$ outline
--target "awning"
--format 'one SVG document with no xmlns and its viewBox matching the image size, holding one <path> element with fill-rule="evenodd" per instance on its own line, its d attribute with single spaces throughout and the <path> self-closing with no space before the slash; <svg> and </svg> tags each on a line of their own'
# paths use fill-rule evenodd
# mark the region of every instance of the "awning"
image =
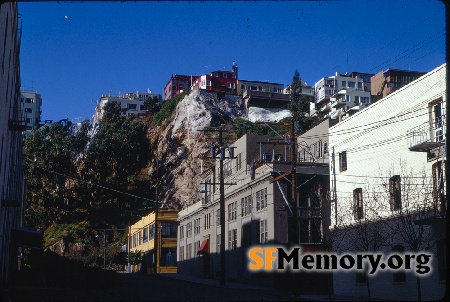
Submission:
<svg viewBox="0 0 450 302">
<path fill-rule="evenodd" d="M 209 239 L 204 239 L 198 251 L 197 252 L 198 256 L 200 254 L 209 254 Z"/>
</svg>

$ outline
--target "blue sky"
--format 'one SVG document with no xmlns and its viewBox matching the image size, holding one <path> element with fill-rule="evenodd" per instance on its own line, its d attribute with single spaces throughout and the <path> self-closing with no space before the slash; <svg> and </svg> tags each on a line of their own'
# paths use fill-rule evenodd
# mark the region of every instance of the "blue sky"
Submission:
<svg viewBox="0 0 450 302">
<path fill-rule="evenodd" d="M 102 94 L 151 90 L 155 93 L 163 93 L 163 88 L 172 74 L 199 75 L 222 69 L 230 70 L 233 59 L 239 65 L 239 79 L 265 81 L 289 84 L 296 69 L 303 80 L 312 85 L 322 77 L 353 71 L 373 73 L 392 68 L 420 71 L 431 71 L 445 62 L 445 5 L 439 0 L 422 0 L 396 1 L 342 0 L 338 1 L 245 1 L 125 2 L 19 2 L 19 12 L 22 16 L 21 69 L 22 90 L 33 89 L 41 93 L 43 100 L 41 119 L 90 118 L 94 113 L 95 103 Z"/>
</svg>

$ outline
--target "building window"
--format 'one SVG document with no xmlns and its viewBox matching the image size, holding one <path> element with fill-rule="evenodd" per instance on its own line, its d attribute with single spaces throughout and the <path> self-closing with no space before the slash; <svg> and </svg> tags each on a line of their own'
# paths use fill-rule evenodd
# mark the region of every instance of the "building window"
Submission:
<svg viewBox="0 0 450 302">
<path fill-rule="evenodd" d="M 194 244 L 194 256 L 197 255 L 199 254 L 197 253 L 200 247 L 200 241 L 195 241 Z"/>
<path fill-rule="evenodd" d="M 391 177 L 389 181 L 390 204 L 392 212 L 393 211 L 397 211 L 401 209 L 402 208 L 401 195 L 401 179 L 399 175 L 394 175 L 396 176 Z"/>
<path fill-rule="evenodd" d="M 353 88 L 355 87 L 355 82 L 352 81 L 348 81 L 348 87 Z"/>
<path fill-rule="evenodd" d="M 154 239 L 155 235 L 155 224 L 151 224 L 149 228 L 149 240 L 150 240 Z"/>
<path fill-rule="evenodd" d="M 133 237 L 133 247 L 136 247 L 137 245 L 136 234 L 134 234 Z"/>
<path fill-rule="evenodd" d="M 225 178 L 231 175 L 232 173 L 232 161 L 230 160 L 226 162 L 223 165 L 223 175 Z"/>
<path fill-rule="evenodd" d="M 238 155 L 237 153 L 236 160 L 236 171 L 239 171 L 242 167 L 242 155 L 240 152 Z"/>
<path fill-rule="evenodd" d="M 186 237 L 188 238 L 192 236 L 192 222 L 190 222 L 187 224 L 186 233 Z"/>
<path fill-rule="evenodd" d="M 28 124 L 32 124 L 33 119 L 31 118 L 26 118 L 26 123 Z"/>
<path fill-rule="evenodd" d="M 342 87 L 346 87 L 347 84 L 346 81 L 342 81 Z"/>
<path fill-rule="evenodd" d="M 395 283 L 406 282 L 406 276 L 405 271 L 401 269 L 396 269 L 398 270 L 394 270 L 393 275 L 393 282 Z M 395 245 L 392 250 L 392 252 L 399 255 L 404 254 L 405 249 L 403 246 L 399 245 Z"/>
<path fill-rule="evenodd" d="M 355 220 L 360 220 L 364 218 L 363 207 L 363 201 L 362 192 L 362 188 L 358 188 L 353 191 L 354 209 L 354 216 Z"/>
<path fill-rule="evenodd" d="M 216 212 L 216 226 L 220 226 L 221 225 L 220 220 L 220 209 L 217 209 Z"/>
<path fill-rule="evenodd" d="M 260 210 L 264 209 L 267 205 L 267 187 L 256 192 L 256 210 Z"/>
<path fill-rule="evenodd" d="M 228 221 L 233 221 L 237 219 L 237 202 L 233 202 L 228 205 Z"/>
<path fill-rule="evenodd" d="M 180 246 L 179 251 L 179 261 L 183 261 L 184 259 L 184 246 Z"/>
<path fill-rule="evenodd" d="M 206 82 L 206 86 L 207 86 L 211 87 L 212 85 L 210 80 L 207 80 Z"/>
<path fill-rule="evenodd" d="M 190 259 L 191 257 L 191 248 L 192 244 L 190 242 L 188 245 L 187 243 L 186 250 L 186 259 Z"/>
<path fill-rule="evenodd" d="M 184 226 L 180 226 L 179 228 L 180 240 L 184 239 Z"/>
<path fill-rule="evenodd" d="M 27 113 L 32 113 L 33 112 L 32 108 L 24 108 L 24 112 Z"/>
<path fill-rule="evenodd" d="M 200 218 L 198 218 L 194 220 L 194 235 L 196 235 L 200 234 Z"/>
<path fill-rule="evenodd" d="M 145 109 L 145 105 L 141 104 L 140 105 L 140 111 L 144 111 Z"/>
<path fill-rule="evenodd" d="M 251 224 L 249 223 L 242 225 L 241 234 L 241 247 L 249 247 L 251 244 Z"/>
<path fill-rule="evenodd" d="M 237 229 L 233 229 L 228 231 L 228 244 L 229 250 L 233 251 L 237 249 Z"/>
<path fill-rule="evenodd" d="M 143 231 L 143 241 L 144 243 L 148 241 L 148 237 L 149 233 L 148 231 L 149 231 L 148 227 L 145 227 Z"/>
<path fill-rule="evenodd" d="M 137 104 L 128 104 L 128 110 L 137 110 Z"/>
<path fill-rule="evenodd" d="M 444 190 L 441 191 L 441 187 L 443 190 L 445 185 L 444 181 L 448 178 L 446 166 L 447 164 L 445 160 L 444 161 L 444 174 L 446 175 L 442 175 L 442 161 L 435 162 L 432 166 L 433 188 L 433 198 L 436 210 L 437 209 L 438 209 L 444 213 L 445 211 L 446 197 L 444 193 L 446 191 Z"/>
<path fill-rule="evenodd" d="M 173 222 L 162 222 L 161 225 L 161 234 L 162 238 L 176 238 L 177 236 L 177 232 L 176 234 L 177 228 L 177 223 Z"/>
<path fill-rule="evenodd" d="M 340 172 L 348 170 L 347 169 L 347 160 L 346 151 L 344 151 L 339 153 L 339 166 Z"/>
<path fill-rule="evenodd" d="M 25 98 L 25 103 L 34 103 L 34 99 L 32 98 Z"/>
<path fill-rule="evenodd" d="M 223 73 L 223 78 L 228 78 L 228 74 L 227 73 Z"/>
<path fill-rule="evenodd" d="M 268 242 L 268 237 L 267 224 L 267 220 L 261 220 L 260 223 L 260 243 L 263 244 Z"/>
<path fill-rule="evenodd" d="M 248 196 L 241 199 L 241 216 L 246 216 L 250 214 L 251 214 L 252 210 L 252 200 L 251 195 Z"/>
<path fill-rule="evenodd" d="M 138 245 L 141 245 L 142 243 L 142 232 L 140 229 L 138 232 Z"/>
<path fill-rule="evenodd" d="M 210 228 L 211 224 L 211 213 L 208 213 L 204 215 L 204 222 L 205 220 L 204 229 L 206 230 Z"/>
</svg>

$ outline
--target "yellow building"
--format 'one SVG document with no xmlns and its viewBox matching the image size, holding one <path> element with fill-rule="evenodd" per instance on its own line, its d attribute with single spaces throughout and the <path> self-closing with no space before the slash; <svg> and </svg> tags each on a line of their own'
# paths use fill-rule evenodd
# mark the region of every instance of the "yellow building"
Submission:
<svg viewBox="0 0 450 302">
<path fill-rule="evenodd" d="M 153 212 L 142 218 L 137 222 L 130 226 L 128 241 L 131 252 L 141 252 L 143 256 L 141 266 L 132 266 L 132 271 L 137 271 L 139 270 L 150 273 L 177 273 L 177 268 L 176 263 L 177 257 L 176 253 L 177 249 L 177 211 L 171 210 L 158 210 L 157 212 Z"/>
</svg>

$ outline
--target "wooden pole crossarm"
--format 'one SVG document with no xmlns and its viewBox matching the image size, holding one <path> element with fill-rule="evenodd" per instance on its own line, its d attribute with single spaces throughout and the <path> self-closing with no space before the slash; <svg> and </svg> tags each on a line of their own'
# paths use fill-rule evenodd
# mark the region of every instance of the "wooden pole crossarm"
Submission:
<svg viewBox="0 0 450 302">
<path fill-rule="evenodd" d="M 273 183 L 278 181 L 283 178 L 291 174 L 293 172 L 292 170 L 287 172 L 286 172 L 276 177 L 269 182 L 269 183 Z"/>
</svg>

